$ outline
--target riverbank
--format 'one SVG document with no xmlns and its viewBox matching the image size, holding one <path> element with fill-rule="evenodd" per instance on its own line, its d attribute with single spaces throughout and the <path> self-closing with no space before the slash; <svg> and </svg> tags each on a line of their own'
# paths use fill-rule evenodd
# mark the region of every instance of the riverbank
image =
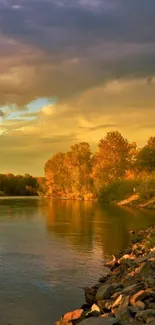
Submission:
<svg viewBox="0 0 155 325">
<path fill-rule="evenodd" d="M 139 195 L 133 195 L 131 196 L 127 199 L 123 200 L 119 202 L 117 202 L 117 205 L 121 207 L 122 206 L 127 206 L 140 208 L 153 209 L 151 210 L 155 209 L 155 197 L 152 198 L 148 200 L 143 200 L 143 201 L 141 200 Z"/>
<path fill-rule="evenodd" d="M 114 257 L 113 255 L 113 260 L 106 263 L 103 270 L 103 274 L 96 285 L 90 288 L 85 288 L 85 299 L 86 303 L 79 309 L 67 313 L 54 325 L 75 325 L 79 323 L 81 325 L 111 325 L 115 324 L 122 325 L 126 324 L 141 325 L 146 324 L 155 325 L 155 224 L 146 230 L 142 230 L 137 234 L 131 233 L 132 238 L 130 248 Z"/>
</svg>

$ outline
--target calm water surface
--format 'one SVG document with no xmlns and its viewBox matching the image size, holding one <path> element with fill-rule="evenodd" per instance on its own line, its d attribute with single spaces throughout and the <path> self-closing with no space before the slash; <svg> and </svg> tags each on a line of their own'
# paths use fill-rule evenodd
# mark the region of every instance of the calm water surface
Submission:
<svg viewBox="0 0 155 325">
<path fill-rule="evenodd" d="M 59 319 L 62 313 L 74 308 L 79 307 L 83 302 L 83 291 L 82 287 L 94 284 L 102 273 L 103 261 L 112 254 L 126 248 L 130 239 L 129 230 L 144 228 L 155 222 L 155 214 L 154 212 L 105 207 L 101 204 L 92 202 L 52 201 L 44 199 L 34 198 L 21 198 L 3 199 L 0 199 L 0 324 L 3 325 L 9 324 L 14 325 L 44 325 L 53 324 L 55 320 Z"/>
</svg>

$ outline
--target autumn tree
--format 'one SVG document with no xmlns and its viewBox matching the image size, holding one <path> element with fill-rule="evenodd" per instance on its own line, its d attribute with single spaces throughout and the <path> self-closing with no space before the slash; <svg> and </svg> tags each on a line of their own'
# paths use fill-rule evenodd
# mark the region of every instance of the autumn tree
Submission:
<svg viewBox="0 0 155 325">
<path fill-rule="evenodd" d="M 60 196 L 66 192 L 68 188 L 69 184 L 68 173 L 68 167 L 66 161 L 66 154 L 60 152 L 60 153 L 53 155 L 51 159 L 49 159 L 45 165 L 45 172 L 46 182 L 48 190 L 48 194 L 52 196 Z"/>
<path fill-rule="evenodd" d="M 86 142 L 80 142 L 80 143 L 73 145 L 70 150 L 67 154 L 69 171 L 70 173 L 70 180 L 73 192 L 77 192 L 85 193 L 89 191 L 90 191 L 91 180 L 90 176 L 92 164 L 91 159 L 92 154 L 91 153 L 89 144 Z"/>
<path fill-rule="evenodd" d="M 101 139 L 98 146 L 98 150 L 96 154 L 94 155 L 93 160 L 93 177 L 95 184 L 97 188 L 98 189 L 107 184 L 117 179 L 121 179 L 125 174 L 129 166 L 129 155 L 130 147 L 128 142 L 126 138 L 125 140 L 122 135 L 118 132 L 116 131 L 114 132 L 109 132 L 104 139 Z"/>
</svg>

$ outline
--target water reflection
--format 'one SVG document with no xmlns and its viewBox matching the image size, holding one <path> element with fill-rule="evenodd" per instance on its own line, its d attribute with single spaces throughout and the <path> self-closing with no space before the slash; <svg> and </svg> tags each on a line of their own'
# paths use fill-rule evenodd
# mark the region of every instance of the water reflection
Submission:
<svg viewBox="0 0 155 325">
<path fill-rule="evenodd" d="M 0 198 L 0 271 L 0 307 L 1 323 L 5 324 L 28 325 L 30 324 L 35 325 L 50 324 L 61 317 L 61 314 L 71 309 L 78 308 L 83 302 L 83 292 L 82 287 L 94 284 L 101 275 L 105 257 L 127 247 L 129 239 L 129 230 L 144 227 L 154 222 L 155 218 L 153 213 L 145 211 L 138 211 L 113 207 L 106 207 L 101 204 L 96 202 L 62 201 L 54 201 L 45 199 L 33 198 Z"/>
<path fill-rule="evenodd" d="M 42 205 L 40 206 L 43 210 L 46 217 L 46 223 L 47 231 L 53 233 L 62 238 L 70 245 L 74 246 L 81 251 L 89 251 L 93 249 L 94 245 L 103 251 L 103 256 L 112 254 L 126 248 L 130 239 L 129 231 L 132 229 L 139 229 L 144 228 L 153 223 L 154 223 L 154 213 L 150 211 L 138 210 L 134 210 L 127 208 L 122 208 L 111 206 L 105 206 L 101 203 L 85 201 L 87 202 L 75 201 L 56 201 L 48 200 L 46 205 Z"/>
</svg>

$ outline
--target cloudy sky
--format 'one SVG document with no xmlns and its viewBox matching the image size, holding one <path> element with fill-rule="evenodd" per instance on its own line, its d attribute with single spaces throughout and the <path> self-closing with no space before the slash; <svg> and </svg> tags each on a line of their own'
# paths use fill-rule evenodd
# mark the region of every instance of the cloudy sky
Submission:
<svg viewBox="0 0 155 325">
<path fill-rule="evenodd" d="M 80 141 L 89 141 L 94 150 L 99 139 L 109 131 L 118 130 L 131 141 L 136 140 L 139 146 L 143 145 L 149 136 L 154 135 L 155 125 L 155 0 L 31 0 L 0 0 L 0 150 L 1 156 L 0 173 L 12 172 L 16 174 L 28 172 L 34 175 L 43 175 L 44 162 L 55 152 L 67 150 L 71 144 Z"/>
</svg>

